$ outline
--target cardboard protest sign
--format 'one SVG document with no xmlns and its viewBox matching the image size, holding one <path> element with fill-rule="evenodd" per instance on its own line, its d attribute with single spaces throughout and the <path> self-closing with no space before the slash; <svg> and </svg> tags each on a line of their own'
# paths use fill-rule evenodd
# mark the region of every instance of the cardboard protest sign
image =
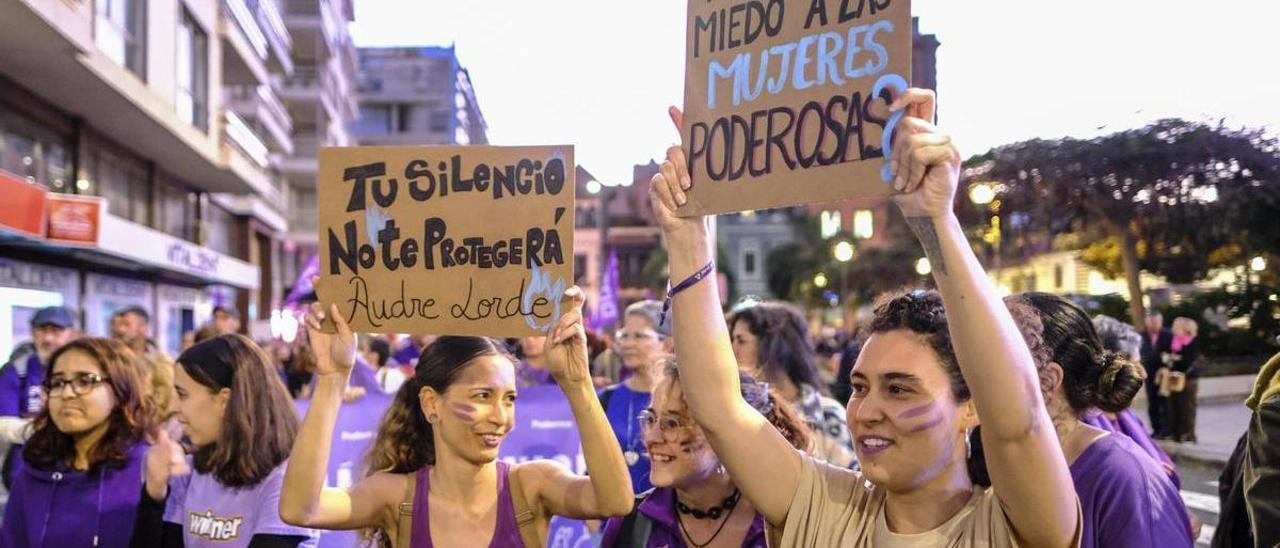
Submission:
<svg viewBox="0 0 1280 548">
<path fill-rule="evenodd" d="M 678 209 L 680 215 L 700 215 L 830 201 L 856 196 L 888 194 L 892 189 L 881 159 L 889 156 L 892 129 L 901 114 L 889 114 L 888 105 L 910 82 L 913 31 L 909 0 L 688 0 L 684 117 L 681 132 L 693 184 L 688 204 Z"/>
<path fill-rule="evenodd" d="M 562 292 L 573 283 L 574 160 L 571 146 L 513 147 L 474 146 L 470 147 L 375 147 L 325 148 L 320 151 L 318 201 L 321 278 L 316 292 L 322 304 L 335 303 L 355 331 L 520 337 L 542 333 L 560 317 Z"/>
</svg>

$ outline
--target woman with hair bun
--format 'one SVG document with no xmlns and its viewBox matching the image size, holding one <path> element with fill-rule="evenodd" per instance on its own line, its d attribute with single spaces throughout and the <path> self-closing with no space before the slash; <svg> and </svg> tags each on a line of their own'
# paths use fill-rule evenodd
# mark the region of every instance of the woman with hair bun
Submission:
<svg viewBox="0 0 1280 548">
<path fill-rule="evenodd" d="M 1082 548 L 1101 546 L 1191 546 L 1193 542 L 1186 507 L 1162 466 L 1128 438 L 1083 423 L 1080 417 L 1094 408 L 1113 413 L 1125 410 L 1145 381 L 1145 373 L 1138 363 L 1119 353 L 1104 350 L 1089 316 L 1075 304 L 1055 295 L 1032 292 L 1009 297 L 1010 305 L 1028 305 L 1038 313 L 1044 331 L 1041 340 L 1028 342 L 1038 367 L 1045 403 L 1061 444 L 1081 506 L 1083 521 Z"/>
</svg>

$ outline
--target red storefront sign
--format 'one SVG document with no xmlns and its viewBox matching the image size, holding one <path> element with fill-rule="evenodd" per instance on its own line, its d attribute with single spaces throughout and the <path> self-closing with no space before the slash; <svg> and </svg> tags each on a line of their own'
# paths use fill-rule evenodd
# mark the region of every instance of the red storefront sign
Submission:
<svg viewBox="0 0 1280 548">
<path fill-rule="evenodd" d="M 39 238 L 45 236 L 46 197 L 48 193 L 44 187 L 27 181 L 0 169 L 0 228 L 11 230 Z"/>
<path fill-rule="evenodd" d="M 52 242 L 91 245 L 97 245 L 106 201 L 101 197 L 67 195 L 52 193 L 47 196 L 49 209 L 47 239 Z"/>
</svg>

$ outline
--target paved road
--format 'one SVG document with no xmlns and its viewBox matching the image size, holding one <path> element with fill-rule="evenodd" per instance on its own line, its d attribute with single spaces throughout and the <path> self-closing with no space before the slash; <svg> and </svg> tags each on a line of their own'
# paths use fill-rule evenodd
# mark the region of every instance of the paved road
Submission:
<svg viewBox="0 0 1280 548">
<path fill-rule="evenodd" d="M 1219 517 L 1218 480 L 1221 468 L 1217 466 L 1208 465 L 1198 461 L 1180 460 L 1178 466 L 1182 480 L 1182 497 L 1188 508 L 1203 520 L 1204 525 L 1196 546 L 1207 547 L 1217 525 Z"/>
</svg>

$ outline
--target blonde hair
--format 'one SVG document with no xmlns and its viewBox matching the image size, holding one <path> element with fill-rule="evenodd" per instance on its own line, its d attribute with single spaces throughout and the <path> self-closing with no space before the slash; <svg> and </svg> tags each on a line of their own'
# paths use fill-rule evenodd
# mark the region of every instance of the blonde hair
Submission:
<svg viewBox="0 0 1280 548">
<path fill-rule="evenodd" d="M 174 371 L 175 361 L 167 355 L 157 353 L 155 354 L 144 354 L 140 358 L 144 366 L 145 376 L 145 383 L 148 387 L 148 395 L 154 404 L 161 422 L 167 421 L 176 411 L 172 408 L 177 396 L 174 381 L 175 369 Z"/>
<path fill-rule="evenodd" d="M 1190 336 L 1193 337 L 1197 336 L 1198 332 L 1198 323 L 1193 319 L 1186 317 L 1176 317 L 1173 321 L 1173 329 L 1176 331 L 1180 329 Z"/>
</svg>

